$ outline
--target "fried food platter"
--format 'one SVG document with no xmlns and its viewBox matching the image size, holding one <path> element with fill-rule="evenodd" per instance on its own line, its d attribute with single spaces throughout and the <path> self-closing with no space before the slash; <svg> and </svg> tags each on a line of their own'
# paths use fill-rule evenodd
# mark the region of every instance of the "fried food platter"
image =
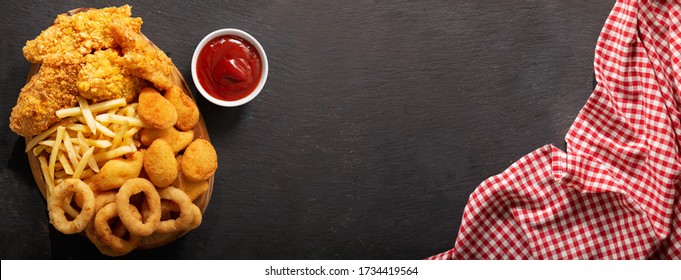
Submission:
<svg viewBox="0 0 681 280">
<path fill-rule="evenodd" d="M 37 155 L 31 152 L 27 153 L 32 174 L 41 193 L 46 200 L 48 199 L 47 183 Z M 163 235 L 157 239 L 150 235 L 145 242 L 139 244 L 136 248 L 145 249 L 150 249 L 162 246 L 174 241 L 188 233 L 193 229 L 182 230 Z M 208 190 L 197 196 L 192 202 L 200 209 L 201 213 L 205 212 L 211 197 L 214 183 L 214 174 L 208 178 Z M 181 88 L 183 92 L 191 98 L 195 102 L 192 92 L 177 67 L 173 64 L 173 69 L 171 78 L 173 84 Z M 194 132 L 194 139 L 202 139 L 210 141 L 209 134 L 202 116 L 199 111 L 198 123 L 190 130 Z M 28 83 L 33 76 L 37 74 L 41 67 L 41 64 L 33 63 L 28 72 L 26 83 Z M 86 11 L 93 10 L 93 8 L 78 8 L 67 12 L 68 15 L 74 15 Z M 143 38 L 149 42 L 152 47 L 158 49 L 147 37 L 142 34 Z M 25 143 L 29 143 L 33 137 L 27 135 Z"/>
</svg>

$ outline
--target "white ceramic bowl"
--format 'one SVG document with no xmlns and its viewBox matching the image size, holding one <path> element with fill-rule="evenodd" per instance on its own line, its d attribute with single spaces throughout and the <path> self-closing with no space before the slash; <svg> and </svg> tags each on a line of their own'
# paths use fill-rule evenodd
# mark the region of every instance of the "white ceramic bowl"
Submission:
<svg viewBox="0 0 681 280">
<path fill-rule="evenodd" d="M 204 98 L 217 105 L 225 107 L 234 107 L 242 105 L 254 99 L 260 92 L 263 88 L 266 82 L 268 74 L 268 61 L 264 50 L 259 42 L 249 34 L 239 29 L 234 29 L 228 28 L 214 31 L 203 38 L 196 48 L 192 58 L 191 71 L 193 80 L 195 85 Z M 261 71 L 262 71 L 260 80 L 256 88 L 247 96 L 241 99 L 233 101 L 227 101 L 218 99 L 210 95 L 202 86 L 197 77 L 196 68 L 198 57 L 201 51 L 208 42 L 217 37 L 224 36 L 226 35 L 230 35 L 242 38 L 254 46 L 258 52 L 262 63 Z"/>
</svg>

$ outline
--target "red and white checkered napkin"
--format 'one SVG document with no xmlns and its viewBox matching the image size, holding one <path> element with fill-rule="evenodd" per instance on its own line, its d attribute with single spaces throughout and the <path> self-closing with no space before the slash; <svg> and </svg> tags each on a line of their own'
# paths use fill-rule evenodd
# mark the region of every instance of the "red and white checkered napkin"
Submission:
<svg viewBox="0 0 681 280">
<path fill-rule="evenodd" d="M 566 136 L 567 153 L 549 144 L 523 157 L 502 173 L 484 181 L 470 196 L 454 248 L 429 259 L 681 259 L 681 253 L 681 84 L 681 0 L 620 0 L 615 5 L 605 24 L 597 43 L 594 66 L 598 84 Z"/>
</svg>

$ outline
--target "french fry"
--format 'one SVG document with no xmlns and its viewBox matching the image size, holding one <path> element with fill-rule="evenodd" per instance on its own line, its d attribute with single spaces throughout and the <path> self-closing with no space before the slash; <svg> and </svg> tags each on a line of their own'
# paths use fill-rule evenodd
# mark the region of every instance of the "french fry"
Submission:
<svg viewBox="0 0 681 280">
<path fill-rule="evenodd" d="M 75 166 L 77 166 L 79 159 L 75 149 L 74 148 L 71 140 L 72 140 L 68 134 L 65 134 L 63 143 L 67 153 L 69 159 L 75 168 Z"/>
<path fill-rule="evenodd" d="M 44 140 L 38 143 L 40 146 L 44 146 L 53 147 L 55 142 L 55 140 Z"/>
<path fill-rule="evenodd" d="M 68 160 L 64 155 L 63 153 L 60 153 L 58 159 L 62 166 L 65 173 L 69 175 L 73 174 L 73 170 L 71 167 L 71 165 Z"/>
<path fill-rule="evenodd" d="M 81 115 L 82 116 L 78 116 L 77 115 L 76 120 L 79 122 L 83 124 L 85 124 L 88 122 L 85 119 L 85 117 Z"/>
<path fill-rule="evenodd" d="M 45 180 L 45 185 L 46 189 L 45 190 L 48 203 L 49 203 L 50 194 L 54 188 L 54 183 L 53 179 L 54 178 L 49 175 L 49 169 L 47 161 L 45 157 L 41 155 L 38 159 L 39 161 L 44 180 Z"/>
<path fill-rule="evenodd" d="M 96 172 L 98 173 L 100 169 L 99 168 L 95 159 L 93 158 L 95 157 L 90 157 L 90 159 L 88 161 L 88 166 L 93 170 L 91 171 Z"/>
<path fill-rule="evenodd" d="M 57 158 L 60 145 L 63 138 L 63 136 L 65 129 L 63 126 L 59 126 L 57 130 L 57 134 L 56 138 L 52 147 L 52 150 L 50 154 L 49 165 L 48 164 L 49 170 L 49 174 L 53 179 L 54 177 L 54 171 L 55 165 Z"/>
<path fill-rule="evenodd" d="M 114 99 L 90 105 L 90 112 L 96 113 L 114 108 L 126 106 L 127 103 L 124 98 L 117 98 L 119 99 Z M 61 109 L 56 112 L 56 115 L 60 118 L 65 118 L 75 116 L 82 116 L 82 109 L 79 107 L 73 107 L 71 108 Z"/>
<path fill-rule="evenodd" d="M 101 102 L 94 104 L 91 105 L 90 108 L 92 112 L 99 112 L 108 110 L 114 108 L 122 107 L 127 105 L 127 103 L 124 98 L 116 98 L 118 99 L 114 99 Z"/>
<path fill-rule="evenodd" d="M 78 133 L 77 135 L 77 139 L 80 147 L 80 153 L 82 154 L 89 149 L 90 143 L 89 143 L 86 141 L 90 139 L 86 139 L 82 133 Z"/>
<path fill-rule="evenodd" d="M 38 135 L 32 138 L 27 145 L 25 152 L 28 152 L 34 147 L 41 141 L 45 139 L 57 130 L 58 126 L 54 125 L 56 126 L 51 127 L 45 131 Z"/>
<path fill-rule="evenodd" d="M 127 120 L 122 124 L 122 125 L 118 132 L 112 141 L 112 145 L 111 147 L 112 149 L 116 148 L 120 145 L 124 135 L 128 128 L 129 124 Z"/>
<path fill-rule="evenodd" d="M 97 121 L 95 120 L 89 107 L 89 105 L 85 99 L 81 97 L 78 97 L 77 99 L 80 107 L 82 111 L 82 114 L 85 120 L 85 122 L 90 129 L 93 134 L 96 134 L 97 130 L 97 126 L 96 125 Z"/>
<path fill-rule="evenodd" d="M 87 144 L 91 145 L 97 148 L 107 148 L 111 146 L 112 145 L 111 141 L 107 140 L 99 140 L 87 139 Z"/>
<path fill-rule="evenodd" d="M 91 147 L 83 154 L 81 159 L 74 171 L 72 178 L 76 178 L 80 179 L 82 174 L 89 159 L 93 155 L 94 147 Z"/>
<path fill-rule="evenodd" d="M 134 149 L 132 147 L 128 146 L 122 146 L 115 149 L 98 153 L 93 156 L 96 161 L 99 162 L 107 161 L 115 158 L 120 157 L 126 154 L 132 153 Z"/>
<path fill-rule="evenodd" d="M 60 183 L 69 178 L 77 178 L 84 179 L 92 176 L 99 172 L 99 166 L 112 159 L 121 157 L 136 152 L 142 143 L 133 138 L 145 126 L 137 116 L 137 103 L 127 104 L 124 99 L 111 100 L 93 104 L 88 104 L 86 99 L 78 98 L 79 103 L 77 107 L 60 110 L 58 114 L 62 120 L 28 142 L 26 150 L 43 159 L 41 165 L 46 180 L 50 185 L 48 192 L 53 190 L 55 185 Z"/>
<path fill-rule="evenodd" d="M 72 123 L 74 124 L 67 124 L 65 127 L 70 130 L 72 131 L 85 133 L 89 131 L 87 126 L 80 124 Z"/>
<path fill-rule="evenodd" d="M 88 146 L 93 146 L 97 148 L 107 148 L 111 146 L 112 145 L 111 141 L 107 140 L 101 140 L 85 138 L 83 136 L 83 140 Z M 50 147 L 54 145 L 55 140 L 44 140 L 39 143 L 39 145 L 34 148 L 34 150 L 42 146 Z M 76 138 L 71 138 L 70 134 L 69 133 L 70 143 L 75 144 L 74 147 L 81 146 L 82 146 L 82 143 Z M 83 154 L 87 148 L 79 153 Z M 41 151 L 46 147 L 42 147 Z M 78 137 L 77 134 L 76 137 Z"/>
<path fill-rule="evenodd" d="M 125 133 L 124 138 L 132 138 L 135 134 L 141 130 L 141 128 L 139 127 L 132 127 Z"/>
<path fill-rule="evenodd" d="M 84 153 L 90 148 L 88 142 L 87 144 L 87 140 L 84 137 L 82 133 L 78 133 L 78 141 L 81 148 L 80 149 L 82 153 Z M 95 162 L 94 157 L 90 157 L 88 161 L 88 166 L 95 172 L 99 172 L 99 168 L 96 161 Z M 105 141 L 103 140 L 92 140 L 95 141 Z M 110 147 L 110 143 L 109 141 L 109 145 Z"/>
<path fill-rule="evenodd" d="M 125 122 L 127 122 L 132 126 L 139 127 L 143 127 L 145 126 L 141 120 L 137 118 L 118 115 L 110 114 L 100 114 L 102 115 L 98 115 L 95 119 L 100 122 L 105 123 L 113 123 L 121 125 Z"/>
<path fill-rule="evenodd" d="M 141 143 L 140 142 L 135 140 L 131 138 L 126 138 L 124 142 L 124 145 L 129 146 L 133 149 L 133 152 L 136 152 L 140 146 Z"/>
<path fill-rule="evenodd" d="M 127 106 L 120 110 L 123 112 L 121 114 L 126 116 L 129 117 L 134 117 L 136 109 L 137 106 L 132 107 L 133 104 Z M 134 105 L 138 104 L 136 103 L 134 103 Z"/>
<path fill-rule="evenodd" d="M 65 118 L 74 116 L 78 116 L 82 114 L 81 112 L 82 112 L 80 108 L 78 107 L 74 107 L 70 108 L 67 108 L 58 110 L 56 113 L 56 115 L 60 118 Z"/>
<path fill-rule="evenodd" d="M 116 137 L 115 136 L 116 134 L 105 126 L 98 122 L 94 121 L 97 128 L 102 134 L 110 138 Z"/>
<path fill-rule="evenodd" d="M 44 149 L 45 151 L 46 146 L 44 145 L 39 145 L 35 147 L 34 146 L 32 153 L 33 151 L 34 156 L 38 156 Z"/>
<path fill-rule="evenodd" d="M 81 132 L 77 136 L 79 145 L 81 146 L 81 154 L 85 152 L 89 147 L 89 146 L 93 146 L 97 148 L 107 148 L 111 146 L 112 145 L 111 141 L 107 140 L 101 140 L 85 138 Z"/>
</svg>

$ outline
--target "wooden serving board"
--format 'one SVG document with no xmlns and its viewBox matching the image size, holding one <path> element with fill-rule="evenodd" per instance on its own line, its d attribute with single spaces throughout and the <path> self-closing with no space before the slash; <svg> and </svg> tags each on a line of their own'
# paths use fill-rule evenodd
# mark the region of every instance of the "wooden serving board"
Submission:
<svg viewBox="0 0 681 280">
<path fill-rule="evenodd" d="M 30 166 L 33 176 L 40 191 L 46 200 L 46 183 L 44 179 L 38 158 L 29 151 L 28 156 Z M 159 247 L 169 243 L 185 235 L 188 231 L 183 231 L 163 236 L 157 240 L 142 244 L 137 248 L 150 249 Z M 211 176 L 208 183 L 209 187 L 207 191 L 196 199 L 194 202 L 200 209 L 203 214 L 206 210 L 211 197 L 214 183 L 214 176 Z M 186 94 L 190 96 L 195 103 L 197 103 L 188 85 L 179 71 L 174 64 L 173 80 L 174 84 L 180 86 Z M 194 139 L 204 139 L 210 142 L 209 134 L 202 115 L 200 114 L 198 124 L 193 128 L 194 134 Z M 26 83 L 36 74 L 40 68 L 40 64 L 32 64 L 28 73 Z M 77 8 L 66 13 L 72 15 L 81 12 L 89 10 L 94 8 Z M 148 40 L 154 48 L 159 48 L 145 36 L 144 38 Z M 25 137 L 26 143 L 29 143 L 32 137 Z"/>
</svg>

